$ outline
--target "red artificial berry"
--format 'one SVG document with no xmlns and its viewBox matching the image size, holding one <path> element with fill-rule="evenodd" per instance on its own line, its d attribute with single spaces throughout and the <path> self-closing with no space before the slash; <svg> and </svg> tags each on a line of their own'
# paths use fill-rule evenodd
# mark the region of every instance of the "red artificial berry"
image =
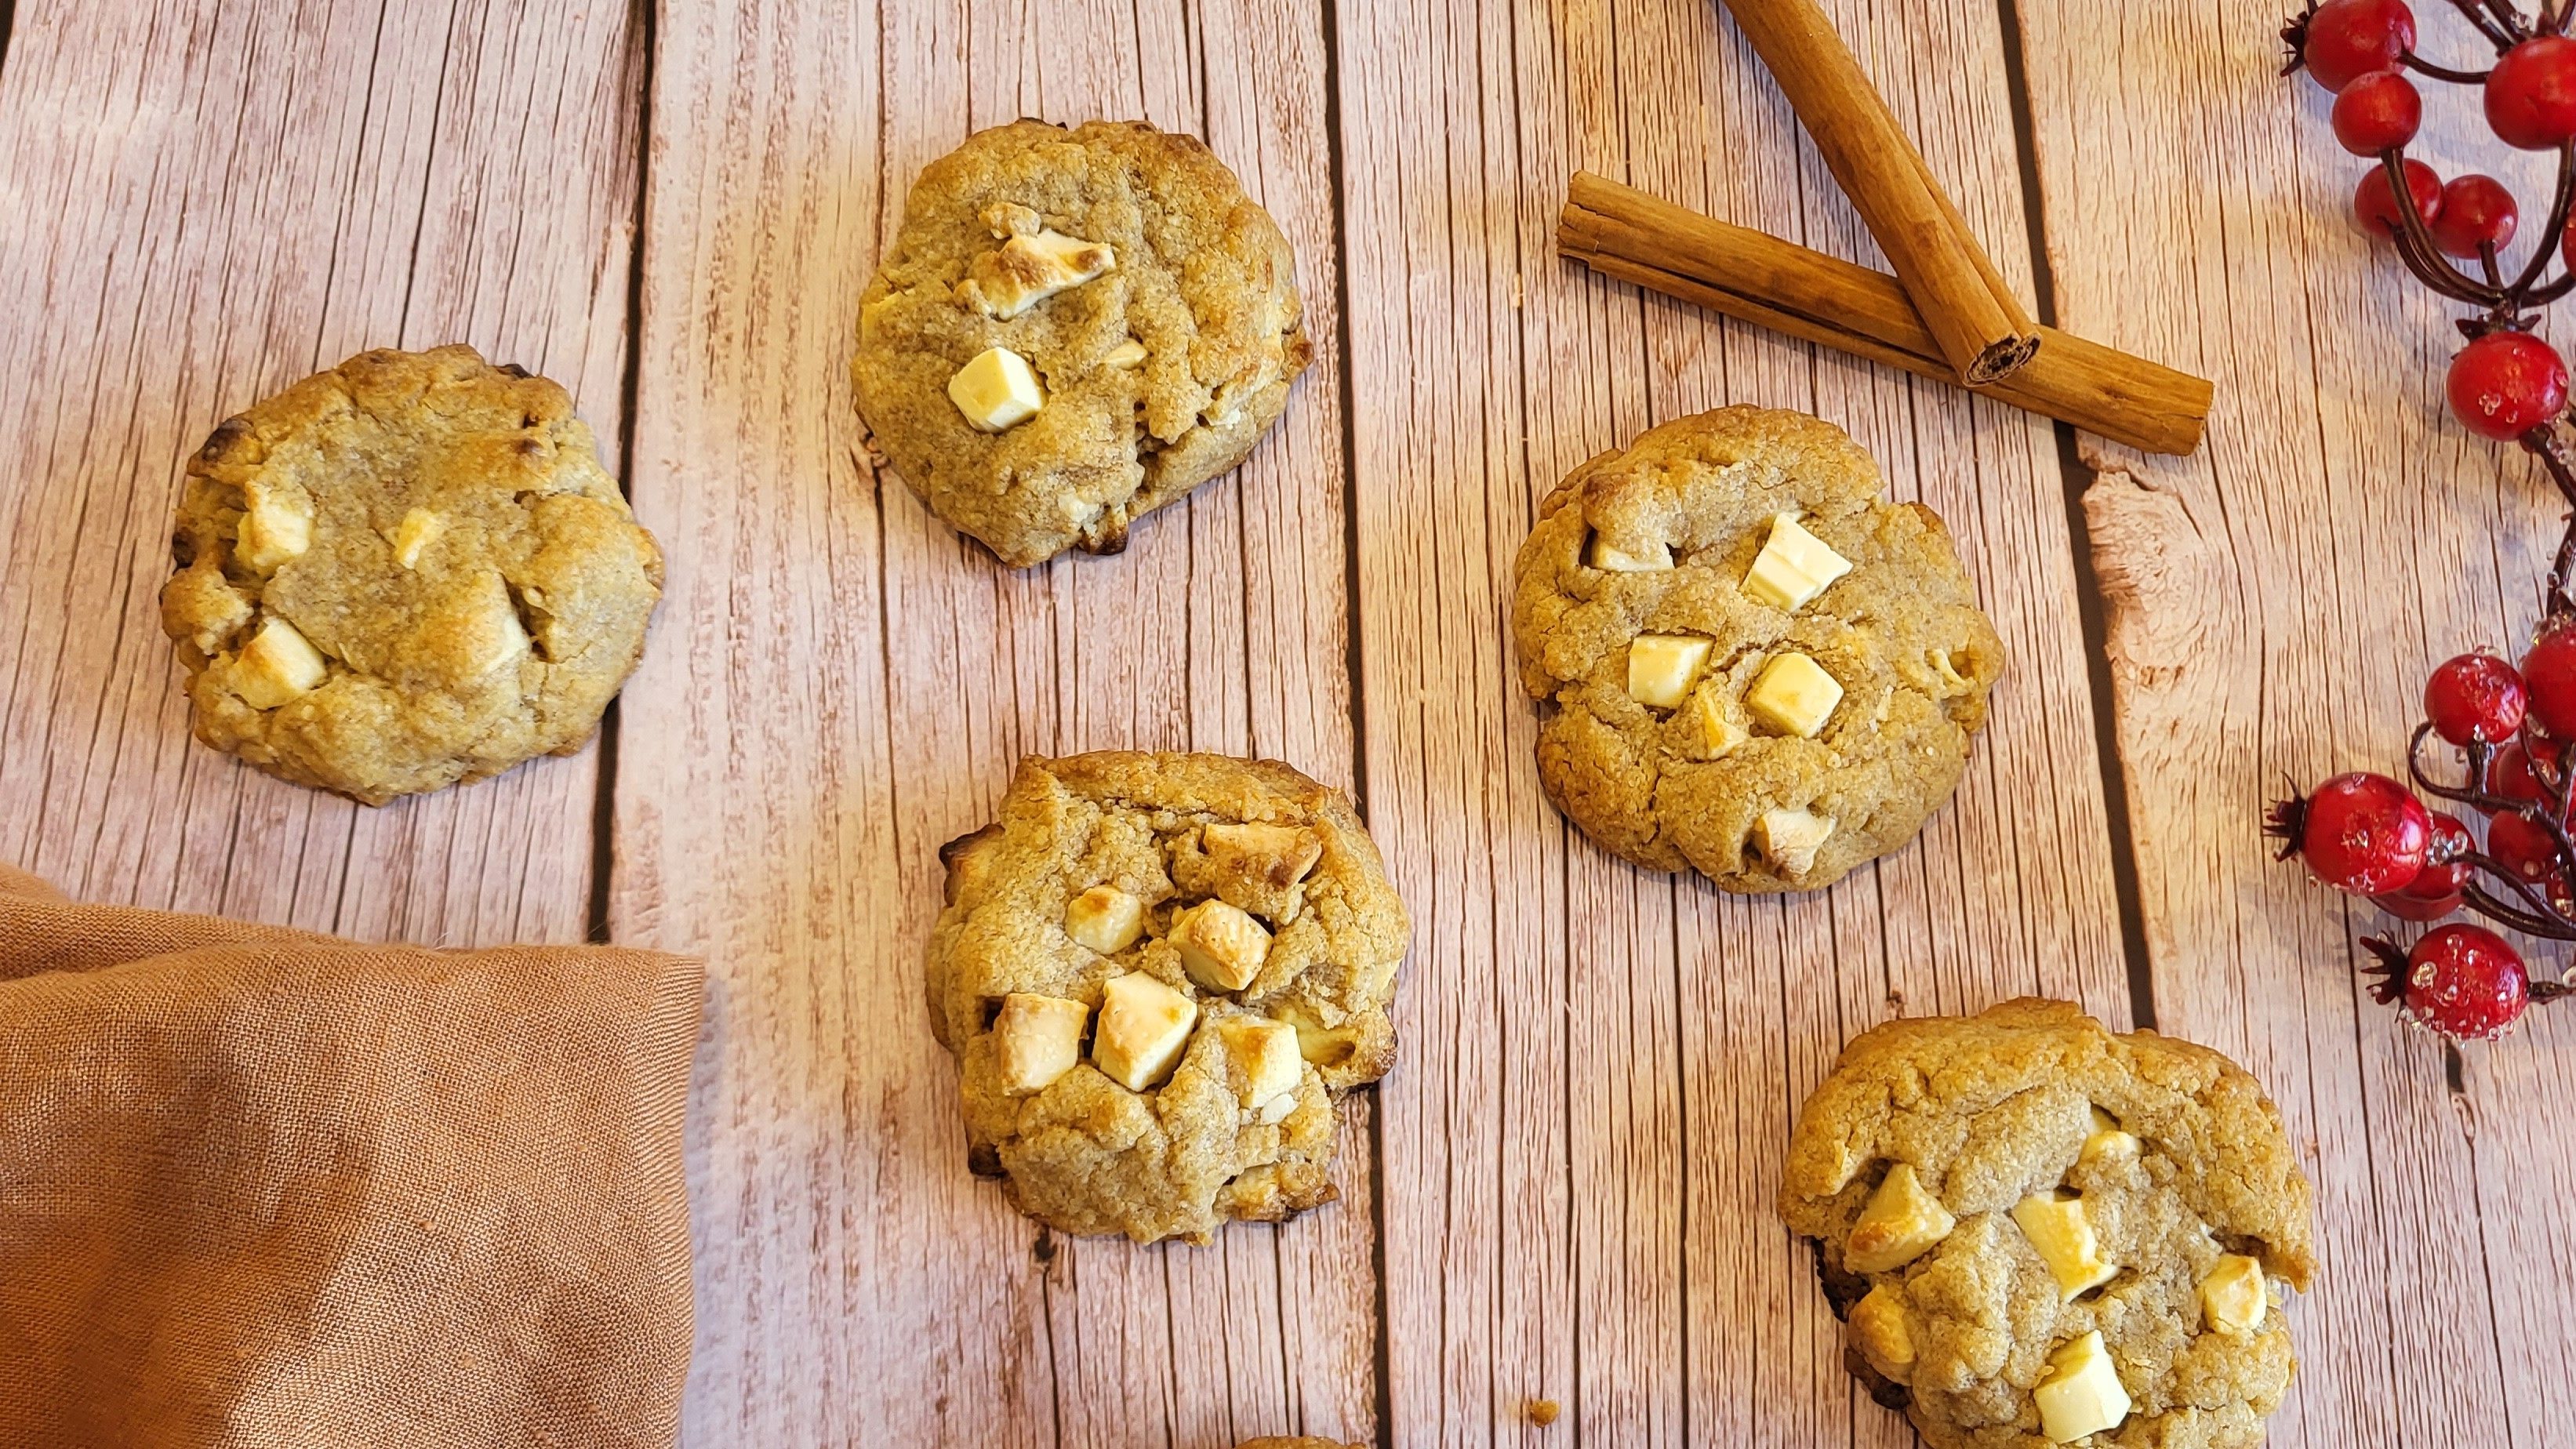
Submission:
<svg viewBox="0 0 2576 1449">
<path fill-rule="evenodd" d="M 2331 125 L 2339 142 L 2354 155 L 2371 156 L 2404 147 L 2417 133 L 2421 119 L 2421 98 L 2414 84 L 2395 71 L 2381 70 L 2357 78 L 2341 89 L 2331 109 Z"/>
<path fill-rule="evenodd" d="M 2412 922 L 2425 923 L 2439 920 L 2457 911 L 2465 902 L 2464 892 L 2455 891 L 2436 897 L 2419 897 L 2409 890 L 2372 897 L 2373 903 L 2389 915 Z"/>
<path fill-rule="evenodd" d="M 2501 251 L 2517 232 L 2518 208 L 2510 191 L 2490 176 L 2472 174 L 2453 179 L 2444 186 L 2439 214 L 2427 223 L 2439 248 L 2448 255 L 2463 258 L 2477 258 L 2483 245 Z"/>
<path fill-rule="evenodd" d="M 2527 150 L 2548 150 L 2576 137 L 2576 41 L 2560 35 L 2541 35 L 2518 43 L 2504 53 L 2489 72 L 2484 87 L 2484 111 L 2493 132 L 2508 145 Z"/>
<path fill-rule="evenodd" d="M 2491 1040 L 2504 1034 L 2526 1009 L 2531 995 L 2528 973 L 2517 951 L 2496 933 L 2479 926 L 2457 923 L 2428 931 L 2400 961 L 2393 960 L 2394 946 L 2370 943 L 2383 960 L 2371 992 L 2382 1004 L 2402 1001 L 2402 1014 L 2410 1021 L 2458 1040 Z"/>
<path fill-rule="evenodd" d="M 2576 270 L 2576 219 L 2572 219 L 2562 233 L 2561 244 L 2561 258 L 2572 270 Z"/>
<path fill-rule="evenodd" d="M 2548 880 L 2559 864 L 2555 840 L 2544 826 L 2521 813 L 2500 813 L 2490 820 L 2488 835 L 2488 854 L 2524 881 L 2537 884 Z"/>
<path fill-rule="evenodd" d="M 2308 17 L 2299 50 L 2308 71 L 2325 90 L 2339 92 L 2361 75 L 2391 68 L 2415 45 L 2415 22 L 2410 10 L 2401 0 L 2327 0 Z"/>
<path fill-rule="evenodd" d="M 2267 832 L 2285 842 L 2278 858 L 2299 854 L 2320 881 L 2353 894 L 2373 896 L 2396 891 L 2408 885 L 2425 866 L 2433 829 L 2429 811 L 2404 785 L 2383 775 L 2358 772 L 2336 776 L 2320 784 L 2309 796 L 2276 803 Z"/>
<path fill-rule="evenodd" d="M 2576 737 L 2576 629 L 2563 621 L 2556 627 L 2545 629 L 2524 657 L 2521 671 L 2528 695 L 2530 715 L 2541 728 L 2560 738 Z"/>
<path fill-rule="evenodd" d="M 2466 825 L 2452 815 L 2432 814 L 2433 838 L 2424 868 L 2402 889 L 2373 897 L 2374 902 L 2391 915 L 2415 922 L 2429 922 L 2453 913 L 2463 904 L 2465 883 L 2472 868 L 2466 858 L 2477 846 Z"/>
<path fill-rule="evenodd" d="M 2526 711 L 2523 679 L 2510 662 L 2489 653 L 2469 653 L 2447 660 L 2434 671 L 2425 685 L 2424 708 L 2437 733 L 2452 744 L 2502 743 L 2516 736 Z"/>
<path fill-rule="evenodd" d="M 2493 755 L 2482 787 L 2487 793 L 2518 801 L 2540 802 L 2550 797 L 2550 792 L 2533 771 L 2531 760 L 2534 753 L 2553 774 L 2558 770 L 2561 750 L 2555 741 L 2536 740 L 2518 740 L 2507 743 Z"/>
<path fill-rule="evenodd" d="M 2567 405 L 2568 371 L 2558 353 L 2547 343 L 2522 331 L 2500 330 L 2472 339 L 2452 360 L 2445 386 L 2452 411 L 2471 431 L 2497 440 L 2512 440 L 2555 418 Z"/>
<path fill-rule="evenodd" d="M 2365 230 L 2380 237 L 2392 237 L 2404 229 L 2403 217 L 2383 167 L 2373 167 L 2357 185 L 2353 205 L 2356 218 Z M 2416 209 L 2430 226 L 2439 218 L 2443 203 L 2443 186 L 2436 172 L 2422 162 L 2408 159 L 2401 162 Z"/>
</svg>

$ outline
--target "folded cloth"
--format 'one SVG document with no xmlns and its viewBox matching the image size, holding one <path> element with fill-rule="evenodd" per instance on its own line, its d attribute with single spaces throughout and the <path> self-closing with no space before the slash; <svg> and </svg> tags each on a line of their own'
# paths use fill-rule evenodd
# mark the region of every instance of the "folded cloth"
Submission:
<svg viewBox="0 0 2576 1449">
<path fill-rule="evenodd" d="M 703 970 L 689 960 L 612 947 L 521 947 L 464 952 L 367 945 L 284 929 L 121 907 L 75 905 L 24 875 L 0 866 L 0 1449 L 363 1446 L 369 1449 L 669 1445 L 693 1333 L 681 1131 Z"/>
</svg>

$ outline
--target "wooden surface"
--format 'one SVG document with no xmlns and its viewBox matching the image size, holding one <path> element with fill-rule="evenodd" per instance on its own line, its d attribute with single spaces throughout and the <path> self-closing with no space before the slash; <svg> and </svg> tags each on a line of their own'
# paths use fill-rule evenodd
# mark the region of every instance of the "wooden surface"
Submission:
<svg viewBox="0 0 2576 1449">
<path fill-rule="evenodd" d="M 2437 415 L 2444 318 L 2339 220 L 2349 175 L 2314 88 L 2272 79 L 2273 9 L 2241 0 L 1837 0 L 1828 7 L 2011 280 L 2054 322 L 2217 377 L 2220 403 L 2200 456 L 2155 460 L 1603 281 L 1551 254 L 1564 177 L 1581 166 L 1844 256 L 1881 261 L 1737 33 L 1708 0 L 900 0 L 675 6 L 24 0 L 0 7 L 0 343 L 0 852 L 85 895 L 442 943 L 607 936 L 707 954 L 713 978 L 689 1141 L 700 1323 L 684 1443 L 1210 1448 L 1291 1429 L 1385 1444 L 1898 1445 L 1908 1432 L 1852 1388 L 1808 1262 L 1769 1211 L 1789 1118 L 1844 1039 L 1877 1021 L 2046 991 L 2236 1052 L 2275 1090 L 2317 1182 L 2327 1275 L 2296 1308 L 2304 1371 L 2274 1429 L 2282 1445 L 2537 1443 L 2576 1411 L 2559 1359 L 2576 1281 L 2576 1019 L 2456 1055 L 2404 1032 L 2356 990 L 2346 930 L 2374 922 L 2263 857 L 2254 818 L 2282 778 L 2391 762 L 2431 661 L 2527 625 L 2554 519 L 2537 483 Z M 1275 755 L 1355 793 L 1416 916 L 1396 1074 L 1354 1108 L 1337 1207 L 1190 1250 L 1050 1238 L 965 1174 L 949 1065 L 923 1027 L 917 958 L 938 901 L 936 845 L 985 821 L 1018 754 L 1133 744 Z M 1959 797 L 1915 846 L 1817 897 L 1742 901 L 1605 858 L 1544 804 L 1502 625 L 1510 562 L 1539 498 L 1569 466 L 1659 420 L 1738 400 L 1810 409 L 1847 426 L 1954 529 L 2014 660 Z M 360 347 L 457 340 L 570 385 L 671 561 L 650 649 L 598 745 L 476 786 L 373 811 L 278 784 L 194 745 L 154 610 L 181 457 L 227 411 Z M 859 296 L 915 171 L 976 126 L 1131 115 L 1205 135 L 1295 242 L 1319 361 L 1250 465 L 1141 525 L 1127 554 L 1004 573 L 867 464 L 842 369 Z"/>
</svg>

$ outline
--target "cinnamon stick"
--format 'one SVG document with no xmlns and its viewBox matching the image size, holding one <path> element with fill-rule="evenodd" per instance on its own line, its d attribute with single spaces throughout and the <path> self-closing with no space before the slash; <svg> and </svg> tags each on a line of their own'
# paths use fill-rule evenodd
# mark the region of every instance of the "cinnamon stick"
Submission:
<svg viewBox="0 0 2576 1449">
<path fill-rule="evenodd" d="M 1814 0 L 1725 0 L 1740 29 L 1767 66 L 1834 176 L 1890 262 L 1955 377 L 1971 385 L 1989 384 L 2026 366 L 2043 345 L 2035 324 L 1973 237 L 1849 49 Z"/>
<path fill-rule="evenodd" d="M 1926 321 L 1896 277 L 1715 219 L 1596 175 L 1574 175 L 1557 234 L 1560 251 L 1604 273 L 1795 336 L 1929 378 L 1959 381 Z M 2040 347 L 2025 367 L 1974 391 L 2152 453 L 2188 454 L 2198 447 L 2213 391 L 2210 382 L 2053 328 L 2039 327 Z"/>
</svg>

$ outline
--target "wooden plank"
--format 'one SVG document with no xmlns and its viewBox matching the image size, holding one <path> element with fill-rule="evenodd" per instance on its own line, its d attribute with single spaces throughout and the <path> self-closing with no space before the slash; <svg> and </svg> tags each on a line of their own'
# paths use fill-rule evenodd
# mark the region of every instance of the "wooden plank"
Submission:
<svg viewBox="0 0 2576 1449">
<path fill-rule="evenodd" d="M 1876 260 L 1768 81 L 1712 7 L 1678 0 L 1602 0 L 1569 6 L 1459 7 L 1438 15 L 1342 14 L 1340 37 L 1354 390 L 1357 497 L 1368 802 L 1421 923 L 1402 1026 L 1416 1053 L 1382 1101 L 1392 1439 L 1406 1445 L 1539 1439 L 1520 1414 L 1529 1396 L 1559 1397 L 1584 1438 L 1610 1442 L 1906 1442 L 1902 1424 L 1856 1397 L 1806 1259 L 1772 1217 L 1779 1153 L 1793 1109 L 1846 1037 L 1897 1011 L 1961 1010 L 2031 989 L 2073 996 L 2112 1020 L 2126 1018 L 2127 991 L 2063 498 L 2049 429 L 2005 411 L 1609 285 L 1552 258 L 1548 238 L 1567 173 L 1583 165 L 1846 255 Z M 1502 621 L 1512 558 L 1538 497 L 1573 463 L 1662 419 L 1736 400 L 1809 408 L 1845 424 L 1887 464 L 1894 496 L 1927 500 L 1946 515 L 2017 660 L 1960 797 L 1915 847 L 1817 898 L 1746 901 L 1631 870 L 1564 830 L 1539 795 L 1530 759 L 1534 714 L 1513 683 Z M 1995 12 L 1962 2 L 1880 14 L 1853 2 L 1836 14 L 2012 276 L 2028 276 Z M 1916 73 L 1987 77 L 1976 87 L 1915 87 Z"/>
<path fill-rule="evenodd" d="M 0 86 L 0 188 L 14 221 L 0 230 L 0 274 L 18 279 L 20 304 L 1 317 L 0 448 L 16 461 L 0 496 L 0 851 L 83 896 L 446 944 L 579 938 L 585 929 L 596 752 L 533 763 L 491 782 L 374 810 L 272 780 L 194 744 L 157 605 L 182 458 L 219 419 L 273 389 L 366 347 L 466 341 L 564 381 L 612 448 L 620 425 L 624 289 L 634 202 L 636 54 L 623 7 L 599 6 L 571 19 L 470 0 L 447 6 L 137 3 L 20 5 Z"/>
<path fill-rule="evenodd" d="M 2457 341 L 2446 313 L 2344 219 L 2360 166 L 2332 143 L 2324 94 L 2304 79 L 2278 80 L 2270 6 L 2049 0 L 2021 7 L 2060 324 L 2194 369 L 2219 381 L 2207 446 L 2192 459 L 2150 459 L 2087 443 L 2096 477 L 2083 497 L 2107 610 L 2119 748 L 2136 844 L 2160 1026 L 2233 1052 L 2267 1082 L 2284 1110 L 2318 1191 L 2322 1284 L 2295 1308 L 2302 1368 L 2275 1442 L 2498 1445 L 2547 1436 L 2571 1406 L 2550 1346 L 2568 1337 L 2576 1125 L 2561 1060 L 2576 1025 L 2541 1012 L 2518 1040 L 2450 1055 L 2362 995 L 2347 934 L 2395 925 L 2271 862 L 2254 831 L 2266 797 L 2342 769 L 2398 767 L 2426 672 L 2454 651 L 2527 637 L 2561 506 L 2521 458 L 2476 443 L 2441 413 L 2440 370 Z M 2475 138 L 2475 110 L 2432 105 L 2424 154 L 2448 175 L 2509 160 Z M 2465 26 L 2427 6 L 2424 50 L 2454 59 L 2476 53 Z M 2504 173 L 2535 198 L 2524 167 Z"/>
<path fill-rule="evenodd" d="M 840 7 L 776 0 L 727 16 L 670 15 L 658 33 L 638 432 L 637 507 L 673 540 L 673 629 L 629 691 L 616 804 L 611 913 L 619 938 L 709 952 L 719 985 L 694 1121 L 701 1332 L 684 1433 L 688 1443 L 1219 1443 L 1263 1431 L 1370 1434 L 1374 1308 L 1367 1113 L 1357 1115 L 1340 1174 L 1346 1202 L 1281 1228 L 1237 1226 L 1206 1250 L 1060 1240 L 1040 1232 L 964 1171 L 952 1068 L 920 1027 L 920 950 L 940 900 L 937 845 L 986 821 L 1019 754 L 1119 746 L 1190 747 L 1281 756 L 1334 784 L 1351 784 L 1338 366 L 1330 349 L 1245 472 L 1141 524 L 1127 553 L 1008 573 L 929 516 L 896 479 L 867 471 L 843 376 L 859 296 L 917 170 L 977 128 L 1019 117 L 1138 116 L 1205 135 L 1290 232 L 1318 336 L 1333 337 L 1333 218 L 1319 11 L 1228 0 L 995 7 L 921 0 L 853 20 Z"/>
</svg>

